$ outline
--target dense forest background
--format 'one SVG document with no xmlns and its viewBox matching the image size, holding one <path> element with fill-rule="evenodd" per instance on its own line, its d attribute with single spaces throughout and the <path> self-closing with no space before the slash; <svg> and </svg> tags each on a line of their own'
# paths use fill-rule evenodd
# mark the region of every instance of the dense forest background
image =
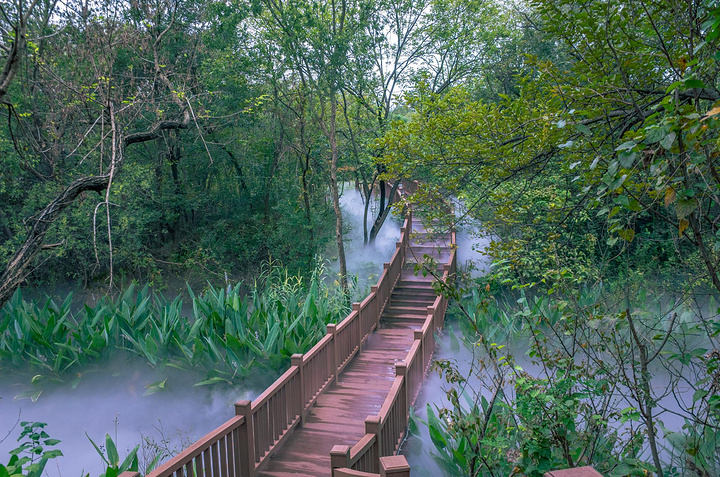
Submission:
<svg viewBox="0 0 720 477">
<path fill-rule="evenodd" d="M 430 411 L 427 420 L 438 460 L 451 475 L 538 475 L 557 467 L 592 464 L 609 475 L 720 475 L 720 352 L 717 296 L 720 291 L 720 82 L 720 3 L 716 0 L 535 0 L 496 3 L 491 0 L 183 1 L 90 1 L 16 0 L 0 6 L 0 115 L 0 305 L 8 302 L 19 285 L 52 285 L 70 280 L 83 287 L 117 290 L 133 280 L 161 285 L 170 277 L 203 277 L 219 284 L 258 277 L 271 259 L 281 261 L 291 274 L 317 277 L 317 257 L 329 249 L 338 256 L 340 294 L 348 289 L 339 194 L 343 183 L 350 182 L 365 197 L 365 240 L 372 241 L 393 209 L 391 189 L 405 178 L 422 182 L 412 206 L 430 210 L 441 196 L 464 203 L 465 219 L 479 221 L 493 242 L 485 252 L 494 264 L 489 276 L 439 288 L 453 298 L 463 339 L 482 354 L 470 376 L 460 374 L 451 361 L 438 366 L 449 382 L 448 406 Z M 529 376 L 500 343 L 521 343 L 542 372 Z M 343 299 L 333 298 L 332 310 L 320 313 L 322 325 L 343 311 Z M 295 336 L 289 348 L 303 350 L 305 336 Z M 472 391 L 475 379 L 485 382 L 484 391 Z M 226 380 L 208 367 L 208 379 Z M 458 219 L 437 214 L 450 227 Z M 226 299 L 211 289 L 221 309 Z"/>
</svg>

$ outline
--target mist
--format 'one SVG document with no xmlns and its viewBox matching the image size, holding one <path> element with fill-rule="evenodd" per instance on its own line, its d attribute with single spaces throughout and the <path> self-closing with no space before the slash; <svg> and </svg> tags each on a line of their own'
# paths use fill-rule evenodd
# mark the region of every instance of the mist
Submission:
<svg viewBox="0 0 720 477">
<path fill-rule="evenodd" d="M 400 237 L 401 220 L 391 213 L 382 227 L 374 242 L 365 244 L 363 230 L 364 207 L 363 196 L 349 183 L 345 183 L 340 199 L 340 203 L 343 214 L 344 236 L 344 241 L 348 275 L 357 278 L 356 292 L 354 298 L 360 300 L 369 293 L 370 286 L 376 284 L 383 269 L 383 263 L 389 262 L 396 248 L 396 243 Z M 337 257 L 337 248 L 334 243 L 328 247 L 328 256 L 331 257 L 329 267 L 335 277 L 339 272 L 339 263 Z M 368 233 L 377 214 L 377 200 L 372 200 L 368 220 Z"/>
<path fill-rule="evenodd" d="M 0 463 L 8 463 L 10 451 L 18 446 L 17 438 L 22 430 L 20 421 L 38 421 L 47 423 L 45 430 L 50 437 L 62 441 L 54 448 L 61 450 L 65 456 L 49 461 L 45 474 L 50 476 L 79 477 L 88 473 L 94 477 L 105 471 L 103 463 L 88 437 L 100 446 L 104 446 L 106 433 L 114 439 L 122 459 L 133 448 L 145 439 L 155 444 L 157 448 L 175 453 L 222 424 L 234 414 L 233 404 L 238 400 L 255 398 L 262 390 L 236 387 L 194 387 L 192 377 L 179 375 L 167 379 L 167 389 L 145 396 L 147 385 L 167 378 L 168 372 L 161 375 L 139 362 L 133 363 L 118 359 L 104 369 L 84 375 L 75 389 L 68 382 L 45 390 L 36 401 L 14 397 L 23 389 L 5 382 L 0 383 Z M 144 445 L 138 453 L 141 471 L 155 455 L 153 446 Z"/>
</svg>

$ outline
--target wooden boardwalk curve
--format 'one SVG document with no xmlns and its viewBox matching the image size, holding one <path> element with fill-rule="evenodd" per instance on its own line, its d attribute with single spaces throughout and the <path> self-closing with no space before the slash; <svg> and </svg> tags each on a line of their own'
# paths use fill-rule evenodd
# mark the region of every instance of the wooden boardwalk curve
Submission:
<svg viewBox="0 0 720 477">
<path fill-rule="evenodd" d="M 455 234 L 431 234 L 409 213 L 401 230 L 401 238 L 390 263 L 386 263 L 378 284 L 362 302 L 354 304 L 349 316 L 336 325 L 328 325 L 328 333 L 308 353 L 293 356 L 291 367 L 255 401 L 236 402 L 236 415 L 221 426 L 148 475 L 156 477 L 348 476 L 409 476 L 409 467 L 402 456 L 394 456 L 407 429 L 408 410 L 418 393 L 435 348 L 434 332 L 443 325 L 447 302 L 444 297 L 436 295 L 432 283 L 438 280 L 450 280 L 456 271 Z M 433 270 L 425 276 L 415 273 L 416 263 L 430 257 Z"/>
<path fill-rule="evenodd" d="M 360 352 L 339 375 L 337 379 L 317 401 L 309 411 L 302 427 L 297 428 L 279 453 L 272 457 L 267 464 L 257 475 L 262 477 L 291 476 L 319 477 L 331 475 L 330 451 L 337 445 L 353 446 L 366 435 L 365 418 L 379 413 L 396 377 L 396 364 L 403 362 L 414 341 L 414 330 L 420 330 L 427 316 L 427 309 L 432 306 L 437 297 L 432 287 L 433 276 L 416 276 L 411 258 L 415 254 L 422 259 L 424 253 L 446 260 L 450 258 L 450 242 L 440 244 L 440 255 L 436 248 L 429 245 L 422 225 L 415 223 L 415 230 L 421 229 L 411 237 L 410 252 L 407 256 L 410 262 L 403 267 L 400 278 L 393 291 L 388 305 L 381 317 L 380 326 L 367 339 Z"/>
</svg>

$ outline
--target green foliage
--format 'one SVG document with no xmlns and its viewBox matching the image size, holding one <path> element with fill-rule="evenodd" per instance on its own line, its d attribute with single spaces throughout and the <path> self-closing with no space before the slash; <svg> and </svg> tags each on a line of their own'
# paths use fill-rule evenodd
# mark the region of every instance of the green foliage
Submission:
<svg viewBox="0 0 720 477">
<path fill-rule="evenodd" d="M 489 475 L 517 473 L 538 477 L 553 469 L 591 465 L 605 475 L 618 476 L 655 474 L 712 476 L 720 463 L 715 427 L 720 414 L 715 390 L 719 361 L 716 350 L 711 348 L 720 331 L 716 312 L 718 301 L 688 302 L 646 290 L 637 284 L 577 289 L 573 277 L 558 277 L 550 289 L 538 285 L 523 288 L 512 295 L 489 278 L 456 303 L 451 311 L 463 331 L 462 339 L 474 355 L 469 373 L 460 369 L 455 361 L 445 360 L 435 364 L 448 383 L 445 389 L 448 404 L 435 411 L 429 407 L 427 423 L 434 447 L 433 456 L 448 475 Z M 666 411 L 685 416 L 685 424 L 669 429 L 663 424 Z M 672 449 L 654 460 L 652 445 Z"/>
<path fill-rule="evenodd" d="M 202 376 L 198 384 L 231 383 L 247 377 L 255 370 L 267 369 L 276 372 L 287 365 L 292 354 L 305 352 L 326 333 L 326 324 L 340 320 L 349 311 L 341 294 L 328 288 L 323 281 L 323 270 L 319 267 L 309 280 L 290 275 L 286 270 L 270 265 L 246 296 L 241 283 L 226 289 L 210 287 L 198 296 L 188 287 L 193 312 L 191 317 L 183 317 L 181 296 L 171 301 L 159 293 L 150 291 L 147 285 L 137 293 L 132 285 L 113 301 L 101 300 L 93 307 L 86 305 L 76 313 L 72 313 L 72 294 L 59 304 L 48 298 L 42 305 L 24 301 L 19 290 L 0 312 L 0 365 L 5 373 L 19 373 L 32 376 L 32 384 L 69 379 L 76 385 L 86 367 L 100 366 L 116 353 L 122 352 L 141 359 L 156 369 L 175 368 Z M 165 389 L 166 380 L 148 386 L 147 394 Z"/>
<path fill-rule="evenodd" d="M 11 457 L 7 465 L 0 464 L 0 477 L 13 477 L 17 476 L 34 477 L 40 477 L 42 474 L 49 460 L 59 457 L 63 455 L 60 450 L 50 448 L 56 446 L 60 441 L 52 438 L 43 430 L 47 423 L 24 421 L 20 423 L 23 429 L 17 440 L 21 444 L 10 452 Z"/>
<path fill-rule="evenodd" d="M 137 455 L 140 445 L 133 448 L 121 462 L 117 447 L 111 436 L 106 434 L 104 450 L 99 446 L 88 436 L 88 438 L 105 465 L 107 470 L 98 477 L 116 477 L 122 473 L 128 471 L 138 472 L 138 457 Z"/>
</svg>

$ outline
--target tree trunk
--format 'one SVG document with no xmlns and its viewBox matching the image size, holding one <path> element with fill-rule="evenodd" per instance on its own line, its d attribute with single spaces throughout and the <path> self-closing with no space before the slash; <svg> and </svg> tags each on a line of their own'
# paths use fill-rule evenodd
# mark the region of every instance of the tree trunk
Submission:
<svg viewBox="0 0 720 477">
<path fill-rule="evenodd" d="M 45 236 L 51 226 L 58 217 L 83 191 L 101 191 L 106 189 L 110 181 L 110 173 L 105 175 L 80 178 L 74 181 L 46 207 L 39 213 L 25 241 L 8 263 L 0 278 L 0 308 L 11 298 L 15 290 L 25 279 L 30 272 L 29 266 L 40 251 L 44 248 L 43 244 Z"/>
<path fill-rule="evenodd" d="M 393 185 L 388 200 L 388 204 L 378 215 L 371 229 L 369 239 L 372 243 L 376 238 L 382 226 L 385 222 L 391 211 L 393 203 L 394 203 L 393 199 L 395 195 L 400 184 L 400 181 L 396 181 Z M 385 191 L 384 183 L 385 182 L 381 182 L 381 191 Z"/>
<path fill-rule="evenodd" d="M 312 219 L 312 213 L 307 176 L 310 165 L 310 154 L 306 153 L 304 163 L 302 166 L 302 190 L 305 213 L 306 225 L 309 236 L 309 240 L 308 249 L 309 251 L 307 259 L 308 269 L 312 268 L 312 261 L 314 257 L 314 242 L 315 244 L 314 229 Z"/>
<path fill-rule="evenodd" d="M 343 230 L 342 212 L 340 207 L 337 177 L 338 159 L 338 152 L 336 132 L 337 99 L 333 93 L 330 99 L 331 103 L 330 126 L 328 137 L 331 149 L 331 179 L 330 183 L 331 189 L 333 207 L 336 218 L 336 239 L 338 250 L 338 257 L 340 269 L 340 282 L 343 290 L 346 294 L 348 291 L 347 270 L 343 239 Z"/>
<path fill-rule="evenodd" d="M 31 229 L 25 241 L 15 253 L 6 266 L 0 277 L 0 308 L 12 297 L 15 290 L 25 279 L 30 272 L 29 267 L 37 255 L 44 249 L 51 247 L 43 245 L 45 236 L 54 222 L 67 207 L 82 193 L 86 191 L 95 191 L 100 192 L 107 189 L 113 176 L 120 172 L 125 158 L 125 148 L 132 144 L 156 139 L 161 134 L 163 130 L 184 129 L 188 126 L 190 119 L 189 113 L 184 112 L 183 121 L 160 121 L 146 131 L 129 134 L 123 138 L 119 145 L 118 158 L 114 171 L 107 174 L 84 177 L 75 180 L 68 186 L 36 216 Z"/>
</svg>

